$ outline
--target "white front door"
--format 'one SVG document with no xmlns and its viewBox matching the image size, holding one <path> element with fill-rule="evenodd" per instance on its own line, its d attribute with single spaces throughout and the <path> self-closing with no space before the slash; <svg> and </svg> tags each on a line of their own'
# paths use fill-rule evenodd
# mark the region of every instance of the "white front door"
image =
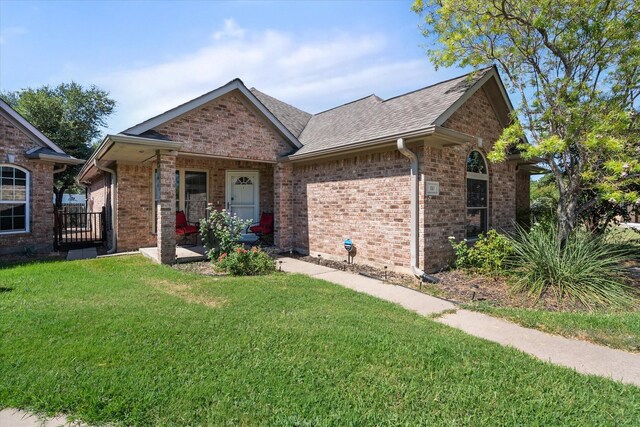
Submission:
<svg viewBox="0 0 640 427">
<path fill-rule="evenodd" d="M 259 221 L 260 210 L 259 203 L 259 172 L 247 170 L 226 171 L 226 209 L 243 219 L 250 220 L 254 223 Z"/>
</svg>

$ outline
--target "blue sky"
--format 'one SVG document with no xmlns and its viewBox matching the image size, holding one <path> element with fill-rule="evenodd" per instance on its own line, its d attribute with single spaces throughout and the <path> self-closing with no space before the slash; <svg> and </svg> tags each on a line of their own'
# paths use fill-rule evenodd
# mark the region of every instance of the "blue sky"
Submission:
<svg viewBox="0 0 640 427">
<path fill-rule="evenodd" d="M 110 118 L 108 132 L 115 133 L 224 84 L 237 76 L 245 83 L 312 113 L 374 93 L 384 98 L 407 92 L 469 71 L 455 68 L 435 71 L 425 54 L 426 42 L 419 30 L 420 18 L 410 10 L 411 1 L 337 1 L 223 2 L 133 1 L 73 2 L 0 0 L 0 90 L 7 91 L 75 80 L 83 84 L 94 84 L 109 91 L 117 103 L 117 112 Z"/>
</svg>

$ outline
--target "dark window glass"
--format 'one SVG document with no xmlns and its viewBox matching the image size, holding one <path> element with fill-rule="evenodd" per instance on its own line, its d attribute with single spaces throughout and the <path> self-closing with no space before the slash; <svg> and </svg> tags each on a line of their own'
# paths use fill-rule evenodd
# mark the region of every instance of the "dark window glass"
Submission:
<svg viewBox="0 0 640 427">
<path fill-rule="evenodd" d="M 485 162 L 481 154 L 477 151 L 472 151 L 467 159 L 467 171 L 474 173 L 487 174 L 487 170 Z"/>
<path fill-rule="evenodd" d="M 27 220 L 26 216 L 27 206 L 27 173 L 17 168 L 6 166 L 2 166 L 0 172 L 0 232 L 18 231 L 22 231 L 26 230 Z"/>
<path fill-rule="evenodd" d="M 185 171 L 185 212 L 189 222 L 199 222 L 200 219 L 204 218 L 206 214 L 207 196 L 207 192 L 206 172 Z"/>
</svg>

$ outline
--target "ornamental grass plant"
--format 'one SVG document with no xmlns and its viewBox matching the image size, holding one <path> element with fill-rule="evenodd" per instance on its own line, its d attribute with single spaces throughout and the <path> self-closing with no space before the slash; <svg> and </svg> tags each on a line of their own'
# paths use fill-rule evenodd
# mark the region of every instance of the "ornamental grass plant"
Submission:
<svg viewBox="0 0 640 427">
<path fill-rule="evenodd" d="M 511 244 L 513 252 L 505 264 L 507 271 L 512 274 L 516 291 L 522 291 L 537 297 L 547 293 L 552 293 L 560 300 L 567 298 L 573 299 L 590 309 L 608 306 L 625 307 L 638 305 L 638 292 L 630 284 L 629 272 L 625 264 L 635 258 L 627 246 L 618 243 L 607 235 L 597 235 L 582 229 L 576 229 L 563 244 L 558 238 L 555 224 L 551 223 L 535 224 L 529 231 L 519 228 L 511 239 Z"/>
</svg>

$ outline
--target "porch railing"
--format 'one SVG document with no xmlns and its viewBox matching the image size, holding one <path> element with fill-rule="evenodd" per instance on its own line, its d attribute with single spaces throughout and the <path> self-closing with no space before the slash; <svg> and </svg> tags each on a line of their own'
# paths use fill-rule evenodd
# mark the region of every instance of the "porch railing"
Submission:
<svg viewBox="0 0 640 427">
<path fill-rule="evenodd" d="M 76 247 L 82 247 L 100 245 L 105 243 L 106 239 L 106 221 L 105 208 L 103 207 L 101 212 L 71 212 L 64 210 L 54 210 L 54 247 L 57 249 L 66 249 Z"/>
</svg>

